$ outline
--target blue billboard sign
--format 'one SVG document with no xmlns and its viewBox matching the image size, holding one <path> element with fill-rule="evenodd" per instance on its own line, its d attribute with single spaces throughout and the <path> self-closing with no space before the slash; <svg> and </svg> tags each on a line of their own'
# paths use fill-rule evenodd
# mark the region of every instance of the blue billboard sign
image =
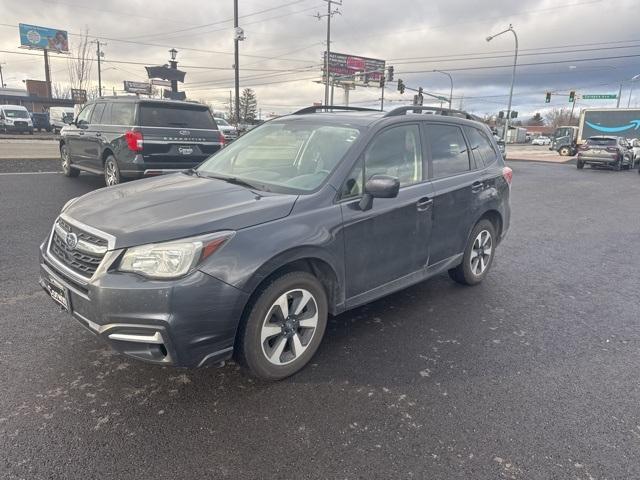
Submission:
<svg viewBox="0 0 640 480">
<path fill-rule="evenodd" d="M 21 46 L 31 48 L 51 50 L 61 52 L 69 52 L 68 35 L 67 31 L 31 25 L 20 23 L 19 28 L 20 40 Z"/>
</svg>

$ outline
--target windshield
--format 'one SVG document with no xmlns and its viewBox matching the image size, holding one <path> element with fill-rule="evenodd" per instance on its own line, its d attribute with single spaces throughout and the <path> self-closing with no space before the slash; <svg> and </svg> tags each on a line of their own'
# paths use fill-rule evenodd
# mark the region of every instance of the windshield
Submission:
<svg viewBox="0 0 640 480">
<path fill-rule="evenodd" d="M 216 123 L 219 125 L 226 126 L 230 126 L 228 122 L 225 120 L 221 118 L 215 118 Z"/>
<path fill-rule="evenodd" d="M 592 137 L 587 140 L 587 144 L 593 146 L 616 146 L 616 139 L 612 138 L 600 137 Z"/>
<path fill-rule="evenodd" d="M 4 110 L 4 113 L 7 118 L 29 118 L 28 112 L 21 110 Z"/>
<path fill-rule="evenodd" d="M 293 122 L 281 123 L 269 123 L 253 130 L 216 154 L 197 168 L 197 174 L 204 176 L 219 176 L 232 177 L 268 190 L 284 192 L 295 191 L 303 193 L 312 191 L 319 187 L 342 159 L 360 133 L 357 128 Z"/>
</svg>

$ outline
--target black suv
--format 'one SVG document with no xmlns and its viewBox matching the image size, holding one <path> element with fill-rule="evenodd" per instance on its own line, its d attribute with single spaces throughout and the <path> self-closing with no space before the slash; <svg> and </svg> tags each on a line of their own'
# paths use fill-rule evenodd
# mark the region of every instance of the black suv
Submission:
<svg viewBox="0 0 640 480">
<path fill-rule="evenodd" d="M 435 109 L 434 114 L 409 114 L 427 107 L 401 107 L 385 114 L 377 111 L 320 112 L 323 107 L 312 107 L 266 123 L 244 135 L 193 170 L 98 190 L 67 202 L 40 250 L 40 283 L 50 296 L 89 330 L 126 355 L 161 365 L 199 366 L 234 356 L 260 378 L 281 379 L 301 369 L 318 350 L 329 317 L 447 271 L 454 281 L 473 286 L 484 279 L 510 223 L 510 188 L 512 176 L 488 128 L 461 112 Z"/>
<path fill-rule="evenodd" d="M 61 130 L 60 151 L 63 172 L 66 176 L 75 177 L 82 171 L 103 175 L 107 186 L 115 185 L 124 180 L 158 175 L 194 167 L 221 148 L 224 141 L 207 106 L 201 104 L 166 100 L 142 99 L 135 96 L 106 97 L 87 103 L 74 121 Z"/>
</svg>

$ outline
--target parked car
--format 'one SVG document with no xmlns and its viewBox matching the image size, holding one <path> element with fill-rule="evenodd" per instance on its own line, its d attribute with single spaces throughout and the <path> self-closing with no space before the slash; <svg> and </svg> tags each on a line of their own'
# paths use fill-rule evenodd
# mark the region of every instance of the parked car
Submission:
<svg viewBox="0 0 640 480">
<path fill-rule="evenodd" d="M 198 103 L 167 100 L 144 99 L 133 96 L 106 97 L 87 103 L 73 122 L 63 128 L 59 145 L 63 174 L 69 177 L 77 177 L 81 171 L 103 175 L 107 186 L 115 185 L 124 180 L 158 175 L 193 168 L 221 148 L 223 139 L 207 107 Z"/>
<path fill-rule="evenodd" d="M 507 158 L 506 147 L 504 140 L 499 137 L 495 134 L 493 136 L 496 142 L 504 160 L 508 159 Z"/>
<path fill-rule="evenodd" d="M 33 129 L 39 132 L 43 130 L 48 131 L 46 132 L 51 132 L 52 128 L 50 124 L 49 117 L 49 113 L 40 113 L 34 112 L 30 114 L 32 119 L 33 125 Z"/>
<path fill-rule="evenodd" d="M 40 282 L 45 291 L 84 326 L 124 355 L 160 365 L 199 366 L 234 357 L 258 377 L 275 381 L 300 370 L 313 357 L 325 333 L 327 318 L 445 272 L 462 285 L 477 285 L 488 275 L 498 246 L 510 226 L 511 169 L 506 166 L 488 128 L 464 113 L 448 110 L 443 114 L 406 115 L 420 107 L 410 106 L 388 112 L 342 107 L 340 112 L 321 113 L 313 106 L 257 127 L 191 170 L 94 191 L 66 203 L 40 250 Z M 144 112 L 146 101 L 135 101 Z"/>
<path fill-rule="evenodd" d="M 629 169 L 633 168 L 634 163 L 633 156 L 633 152 L 629 143 L 624 137 L 604 136 L 592 136 L 579 146 L 577 158 L 577 169 L 583 169 L 584 165 L 611 167 L 618 171 L 624 168 Z"/>
<path fill-rule="evenodd" d="M 222 134 L 224 138 L 225 143 L 229 143 L 234 140 L 238 138 L 238 131 L 235 127 L 231 125 L 224 119 L 219 117 L 215 117 L 214 119 L 219 130 Z"/>
<path fill-rule="evenodd" d="M 51 127 L 55 134 L 58 134 L 62 129 L 67 124 L 74 119 L 75 115 L 73 107 L 61 107 L 53 106 L 49 108 L 49 119 Z"/>
<path fill-rule="evenodd" d="M 631 141 L 631 149 L 633 157 L 634 163 L 634 167 L 636 164 L 640 164 L 640 139 L 634 139 L 632 140 Z"/>
<path fill-rule="evenodd" d="M 25 107 L 18 105 L 0 105 L 0 131 L 4 133 L 9 133 L 13 132 L 20 133 L 26 133 L 33 134 L 33 123 L 30 115 L 28 111 Z"/>
<path fill-rule="evenodd" d="M 535 138 L 531 141 L 532 146 L 533 145 L 550 145 L 552 140 L 548 137 L 544 136 L 539 136 Z"/>
</svg>

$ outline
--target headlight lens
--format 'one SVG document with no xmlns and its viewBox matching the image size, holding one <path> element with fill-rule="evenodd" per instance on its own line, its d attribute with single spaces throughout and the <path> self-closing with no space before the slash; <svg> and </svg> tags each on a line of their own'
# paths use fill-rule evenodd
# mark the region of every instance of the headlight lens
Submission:
<svg viewBox="0 0 640 480">
<path fill-rule="evenodd" d="M 144 245 L 127 249 L 120 262 L 118 271 L 134 273 L 153 279 L 170 279 L 177 278 L 187 275 L 200 262 L 218 250 L 233 236 L 234 232 L 226 231 L 210 235 L 164 243 Z"/>
</svg>

